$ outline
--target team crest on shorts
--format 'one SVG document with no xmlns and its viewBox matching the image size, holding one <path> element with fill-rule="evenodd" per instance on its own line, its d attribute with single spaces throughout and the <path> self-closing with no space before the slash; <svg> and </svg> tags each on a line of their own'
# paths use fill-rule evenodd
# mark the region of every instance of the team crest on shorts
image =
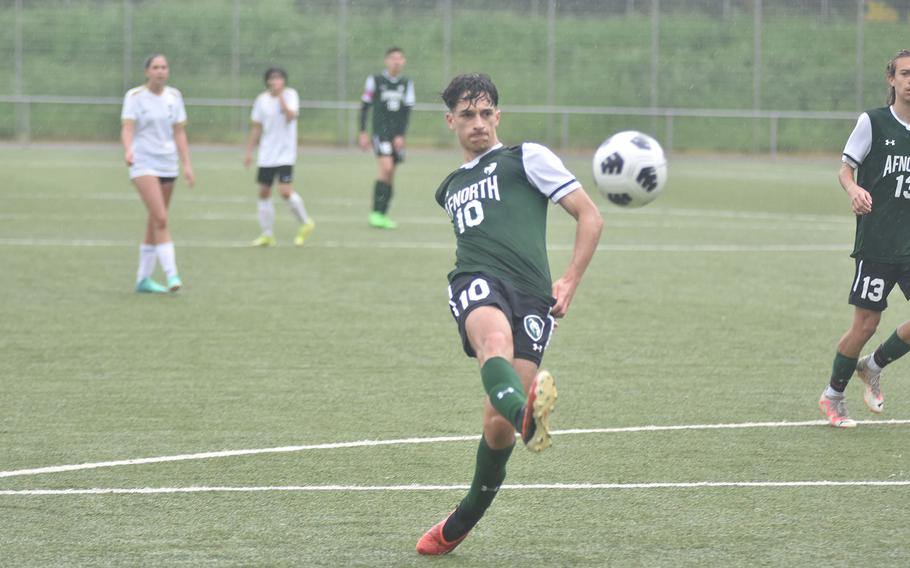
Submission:
<svg viewBox="0 0 910 568">
<path fill-rule="evenodd" d="M 542 339 L 544 331 L 544 322 L 542 318 L 536 315 L 528 315 L 524 317 L 524 329 L 526 333 L 534 342 L 538 342 Z"/>
</svg>

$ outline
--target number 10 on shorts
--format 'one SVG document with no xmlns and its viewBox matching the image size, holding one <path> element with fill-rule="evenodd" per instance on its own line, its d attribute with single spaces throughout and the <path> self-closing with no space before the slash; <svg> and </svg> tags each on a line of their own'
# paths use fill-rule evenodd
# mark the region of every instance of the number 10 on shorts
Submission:
<svg viewBox="0 0 910 568">
<path fill-rule="evenodd" d="M 490 295 L 490 290 L 489 285 L 483 278 L 476 278 L 465 288 L 458 294 L 457 303 L 450 286 L 449 293 L 450 297 L 449 304 L 455 317 L 459 317 L 462 311 L 466 310 L 471 304 L 484 300 Z"/>
</svg>

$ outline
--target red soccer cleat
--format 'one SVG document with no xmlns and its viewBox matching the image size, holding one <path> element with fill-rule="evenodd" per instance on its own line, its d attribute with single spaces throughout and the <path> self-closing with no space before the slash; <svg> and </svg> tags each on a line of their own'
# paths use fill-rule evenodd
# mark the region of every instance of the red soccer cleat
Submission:
<svg viewBox="0 0 910 568">
<path fill-rule="evenodd" d="M 469 532 L 457 539 L 450 542 L 445 540 L 443 536 L 443 527 L 451 514 L 444 519 L 432 527 L 421 537 L 416 546 L 417 552 L 422 555 L 442 555 L 450 553 L 454 549 L 468 536 Z"/>
</svg>

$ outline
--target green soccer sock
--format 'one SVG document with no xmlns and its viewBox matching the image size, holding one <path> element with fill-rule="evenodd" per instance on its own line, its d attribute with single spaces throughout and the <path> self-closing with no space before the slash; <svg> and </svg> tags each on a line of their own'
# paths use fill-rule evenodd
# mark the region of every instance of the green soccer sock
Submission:
<svg viewBox="0 0 910 568">
<path fill-rule="evenodd" d="M 373 210 L 380 213 L 385 214 L 387 211 L 392 197 L 393 189 L 390 184 L 377 180 L 374 185 L 373 200 Z"/>
<path fill-rule="evenodd" d="M 847 385 L 855 370 L 858 359 L 848 357 L 837 352 L 834 359 L 830 383 L 831 388 L 838 392 L 843 392 Z"/>
<path fill-rule="evenodd" d="M 512 424 L 518 428 L 518 419 L 523 408 L 526 403 L 526 399 L 521 379 L 507 360 L 501 357 L 494 357 L 487 360 L 481 369 L 481 376 L 484 388 L 493 407 Z"/>
<path fill-rule="evenodd" d="M 895 331 L 889 338 L 878 347 L 874 354 L 876 364 L 883 368 L 887 365 L 898 359 L 910 351 L 910 346 L 901 339 Z"/>
<path fill-rule="evenodd" d="M 471 530 L 483 515 L 496 496 L 500 487 L 506 476 L 506 465 L 514 448 L 514 444 L 504 449 L 495 450 L 490 448 L 482 436 L 477 451 L 475 471 L 470 489 L 466 497 L 461 501 L 455 514 L 451 515 L 443 527 L 443 537 L 450 542 L 459 538 Z"/>
</svg>

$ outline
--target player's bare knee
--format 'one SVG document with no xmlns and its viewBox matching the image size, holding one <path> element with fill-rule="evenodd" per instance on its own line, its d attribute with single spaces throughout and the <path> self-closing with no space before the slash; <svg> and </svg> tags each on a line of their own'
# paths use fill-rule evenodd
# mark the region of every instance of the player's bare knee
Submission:
<svg viewBox="0 0 910 568">
<path fill-rule="evenodd" d="M 166 213 L 162 215 L 152 215 L 150 218 L 150 224 L 151 228 L 154 232 L 159 233 L 167 230 L 168 226 L 168 218 Z"/>
<path fill-rule="evenodd" d="M 876 331 L 881 318 L 881 314 L 877 312 L 869 312 L 859 315 L 855 320 L 853 326 L 853 332 L 861 338 L 867 341 L 874 335 Z"/>
<path fill-rule="evenodd" d="M 869 318 L 863 321 L 860 326 L 860 333 L 868 340 L 874 335 L 877 330 L 878 325 L 880 320 L 880 316 L 873 318 Z"/>
<path fill-rule="evenodd" d="M 499 331 L 495 331 L 486 334 L 481 341 L 480 350 L 484 361 L 494 357 L 503 357 L 511 359 L 512 339 L 508 334 Z"/>
<path fill-rule="evenodd" d="M 496 413 L 494 414 L 485 416 L 484 423 L 484 437 L 490 447 L 499 449 L 507 447 L 513 444 L 515 439 L 515 428 L 501 415 Z"/>
</svg>

